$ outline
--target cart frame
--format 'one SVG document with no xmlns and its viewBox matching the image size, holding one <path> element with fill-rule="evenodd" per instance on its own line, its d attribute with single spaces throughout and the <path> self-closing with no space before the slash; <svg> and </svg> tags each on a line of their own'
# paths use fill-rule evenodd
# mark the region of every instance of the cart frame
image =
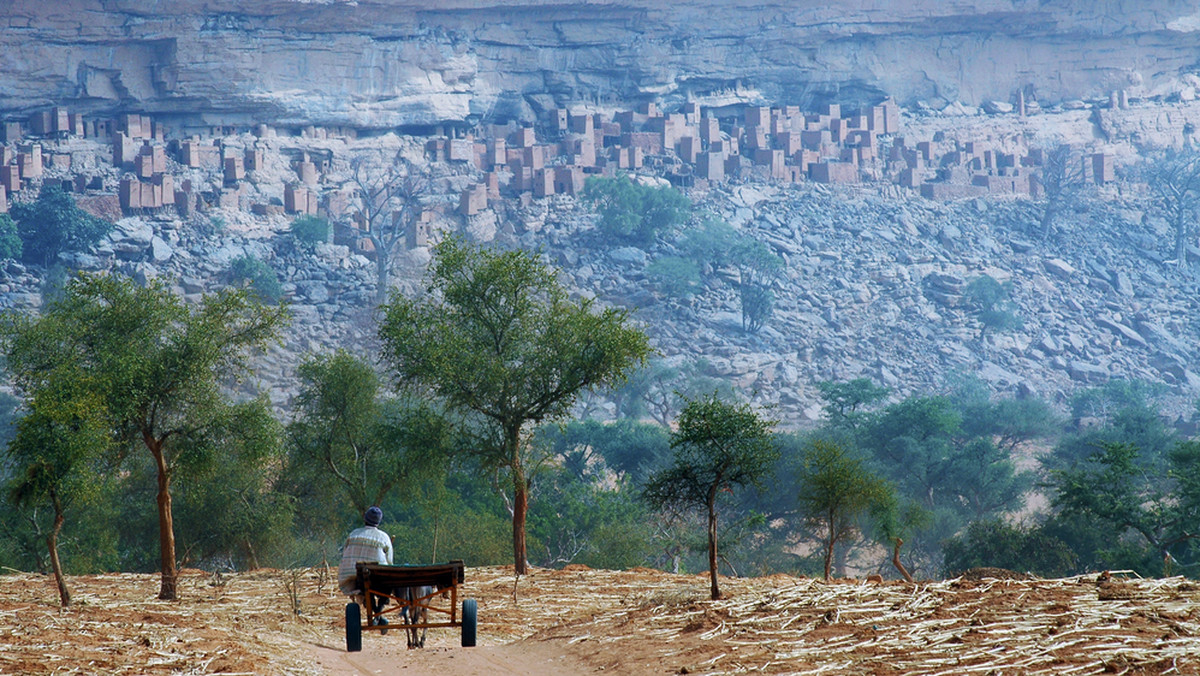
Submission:
<svg viewBox="0 0 1200 676">
<path fill-rule="evenodd" d="M 471 599 L 464 599 L 461 616 L 458 612 L 459 602 L 458 586 L 464 582 L 465 566 L 462 560 L 454 560 L 447 563 L 427 565 L 387 565 L 363 562 L 356 563 L 357 580 L 362 594 L 362 606 L 366 615 L 365 622 L 361 622 L 357 603 L 353 602 L 347 605 L 346 629 L 348 651 L 361 650 L 361 631 L 385 631 L 393 629 L 463 628 L 462 645 L 467 648 L 475 645 L 477 603 Z M 402 613 L 406 610 L 420 608 L 426 611 L 426 621 L 418 624 L 378 624 L 378 620 L 386 615 Z M 410 600 L 393 595 L 393 590 L 423 586 L 434 587 L 434 592 Z M 445 597 L 448 592 L 450 600 L 449 609 L 433 604 L 433 598 L 440 596 Z M 376 600 L 386 599 L 391 602 L 379 611 L 375 610 Z M 435 613 L 448 616 L 445 621 L 429 621 Z"/>
</svg>

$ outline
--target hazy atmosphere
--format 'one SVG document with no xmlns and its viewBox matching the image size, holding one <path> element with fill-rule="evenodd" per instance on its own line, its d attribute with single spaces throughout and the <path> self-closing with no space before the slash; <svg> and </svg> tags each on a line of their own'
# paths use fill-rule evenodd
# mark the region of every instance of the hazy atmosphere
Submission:
<svg viewBox="0 0 1200 676">
<path fill-rule="evenodd" d="M 1200 9 L 1174 0 L 775 1 L 508 1 L 308 0 L 131 2 L 122 0 L 9 1 L 0 12 L 0 674 L 415 673 L 1162 674 L 1200 671 Z"/>
</svg>

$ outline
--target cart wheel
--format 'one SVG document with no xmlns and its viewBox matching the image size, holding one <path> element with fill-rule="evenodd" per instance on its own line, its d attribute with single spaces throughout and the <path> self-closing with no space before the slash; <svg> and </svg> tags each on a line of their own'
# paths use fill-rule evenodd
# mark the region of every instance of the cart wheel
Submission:
<svg viewBox="0 0 1200 676">
<path fill-rule="evenodd" d="M 353 601 L 347 604 L 345 613 L 346 629 L 346 646 L 348 652 L 359 652 L 362 648 L 362 637 L 361 614 L 360 608 L 358 604 Z"/>
<path fill-rule="evenodd" d="M 473 599 L 464 599 L 462 606 L 462 632 L 461 643 L 462 647 L 476 647 L 477 614 L 477 601 Z"/>
</svg>

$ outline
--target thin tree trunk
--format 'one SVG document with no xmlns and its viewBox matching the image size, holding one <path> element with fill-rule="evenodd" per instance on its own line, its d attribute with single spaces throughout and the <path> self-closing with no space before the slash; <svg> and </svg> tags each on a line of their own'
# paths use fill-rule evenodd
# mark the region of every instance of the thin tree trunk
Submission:
<svg viewBox="0 0 1200 676">
<path fill-rule="evenodd" d="M 892 560 L 892 564 L 900 573 L 906 582 L 912 583 L 914 580 L 909 572 L 900 560 L 900 549 L 903 544 L 903 540 L 899 538 L 894 538 L 894 546 Z"/>
<path fill-rule="evenodd" d="M 835 542 L 835 517 L 831 510 L 828 516 L 829 528 L 824 559 L 824 580 L 827 581 L 831 580 L 833 554 Z"/>
<path fill-rule="evenodd" d="M 715 488 L 710 494 L 708 505 L 708 557 L 710 573 L 710 583 L 711 600 L 717 600 L 721 598 L 718 584 L 717 561 L 717 516 L 715 506 Z"/>
<path fill-rule="evenodd" d="M 376 237 L 371 240 L 375 247 L 375 252 L 376 276 L 377 280 L 376 301 L 377 306 L 383 305 L 387 300 L 389 290 L 390 278 L 390 261 L 388 253 L 384 250 L 382 242 Z"/>
<path fill-rule="evenodd" d="M 1186 266 L 1187 262 L 1186 254 L 1187 226 L 1185 214 L 1182 209 L 1176 218 L 1176 258 L 1181 269 Z"/>
<path fill-rule="evenodd" d="M 55 516 L 52 529 L 47 535 L 46 540 L 49 552 L 49 557 L 59 594 L 61 606 L 65 608 L 70 605 L 70 593 L 67 587 L 57 548 L 57 538 L 64 522 L 64 518 L 59 501 L 55 492 L 51 491 L 50 495 L 55 509 Z"/>
<path fill-rule="evenodd" d="M 164 600 L 177 600 L 177 579 L 178 575 L 175 554 L 175 541 L 173 529 L 172 501 L 170 493 L 170 471 L 166 464 L 162 449 L 162 442 L 145 433 L 144 439 L 156 462 L 158 474 L 158 486 L 157 501 L 159 521 L 161 579 L 160 592 L 158 598 Z"/>
<path fill-rule="evenodd" d="M 513 536 L 514 570 L 517 575 L 527 574 L 526 530 L 526 520 L 528 505 L 528 484 L 520 454 L 519 428 L 506 431 L 507 441 L 509 445 L 511 468 L 513 476 L 514 491 L 513 506 Z"/>
</svg>

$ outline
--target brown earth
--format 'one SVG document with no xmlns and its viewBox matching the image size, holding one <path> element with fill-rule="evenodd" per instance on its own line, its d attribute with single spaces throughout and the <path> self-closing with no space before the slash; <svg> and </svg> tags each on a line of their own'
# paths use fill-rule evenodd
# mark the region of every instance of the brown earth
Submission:
<svg viewBox="0 0 1200 676">
<path fill-rule="evenodd" d="M 156 601 L 156 575 L 122 574 L 71 577 L 75 604 L 59 611 L 51 578 L 28 574 L 0 576 L 0 674 L 377 674 L 580 674 L 604 672 L 625 674 L 724 673 L 985 674 L 1200 673 L 1200 584 L 1181 578 L 1144 580 L 1118 575 L 1056 579 L 997 579 L 1008 572 L 979 571 L 959 579 L 915 584 L 830 582 L 787 576 L 722 580 L 724 600 L 708 601 L 706 578 L 653 571 L 541 570 L 515 580 L 510 567 L 469 568 L 462 594 L 479 602 L 479 648 L 460 648 L 458 629 L 431 629 L 425 650 L 406 650 L 402 632 L 364 635 L 362 653 L 345 653 L 342 599 L 322 569 L 264 570 L 221 576 L 190 570 L 182 574 L 180 602 Z"/>
</svg>

